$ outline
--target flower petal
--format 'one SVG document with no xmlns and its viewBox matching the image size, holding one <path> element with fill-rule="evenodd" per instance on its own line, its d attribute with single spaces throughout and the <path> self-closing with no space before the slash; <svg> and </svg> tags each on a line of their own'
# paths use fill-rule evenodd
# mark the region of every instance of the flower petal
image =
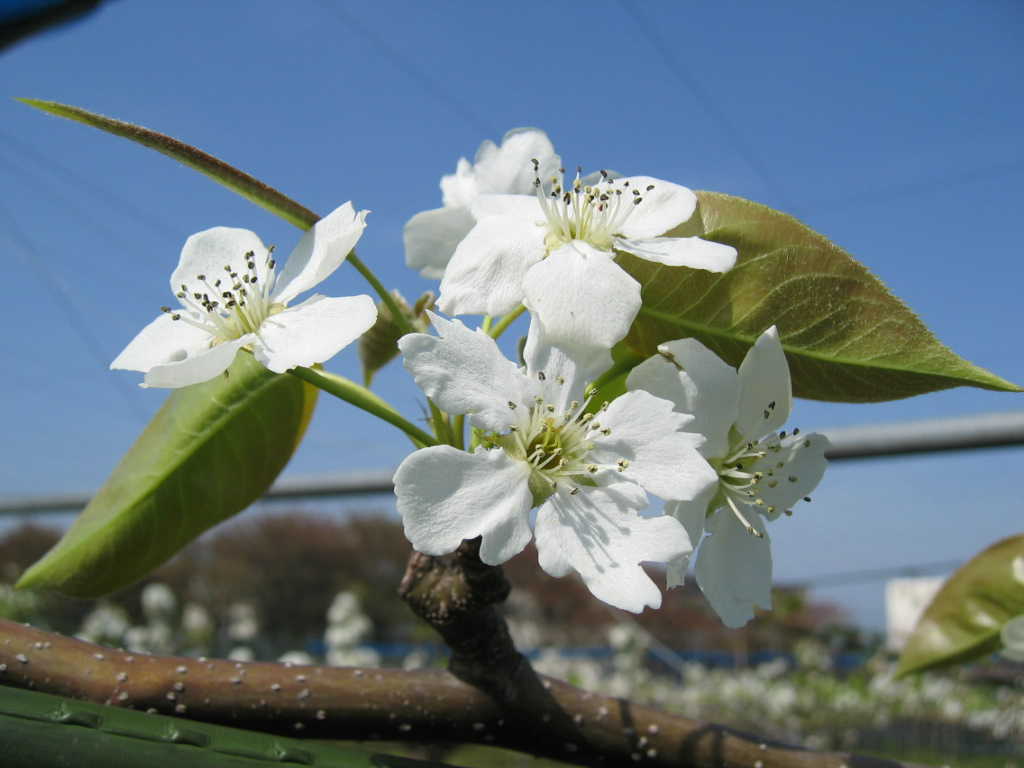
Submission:
<svg viewBox="0 0 1024 768">
<path fill-rule="evenodd" d="M 543 226 L 546 221 L 545 215 L 535 195 L 531 194 L 483 194 L 474 199 L 470 206 L 470 211 L 477 221 L 493 216 L 499 216 L 518 219 L 524 227 L 535 224 Z"/>
<path fill-rule="evenodd" d="M 666 516 L 644 518 L 631 509 L 623 507 L 606 488 L 583 488 L 578 495 L 570 495 L 568 491 L 559 490 L 540 507 L 535 528 L 536 542 L 541 567 L 552 576 L 561 577 L 573 569 L 578 572 L 590 591 L 601 600 L 615 607 L 639 613 L 646 606 L 657 608 L 661 603 L 661 592 L 640 566 L 641 561 L 665 563 L 691 552 L 692 546 L 684 528 L 676 519 Z"/>
<path fill-rule="evenodd" d="M 460 158 L 457 162 L 456 173 L 443 176 L 440 182 L 440 186 L 442 193 L 442 202 L 445 207 L 466 207 L 475 199 L 478 193 L 477 183 L 472 164 L 465 158 Z"/>
<path fill-rule="evenodd" d="M 1000 632 L 1000 639 L 1003 646 L 999 653 L 1010 661 L 1024 662 L 1024 615 L 1019 615 L 1009 620 L 1002 628 Z"/>
<path fill-rule="evenodd" d="M 274 300 L 280 303 L 287 303 L 299 294 L 320 283 L 341 265 L 360 238 L 365 228 L 365 220 L 369 211 L 355 211 L 351 202 L 346 202 L 329 214 L 318 221 L 305 233 L 288 258 L 277 280 L 273 295 Z"/>
<path fill-rule="evenodd" d="M 690 189 L 670 182 L 646 176 L 633 176 L 615 180 L 614 185 L 617 188 L 627 187 L 641 191 L 642 202 L 636 205 L 617 233 L 626 238 L 651 238 L 662 235 L 690 218 L 696 209 L 698 199 Z"/>
<path fill-rule="evenodd" d="M 772 564 L 769 539 L 760 515 L 751 509 L 746 516 L 750 523 L 764 535 L 760 538 L 749 534 L 729 509 L 721 508 L 706 523 L 708 534 L 701 546 L 696 567 L 697 582 L 705 596 L 726 626 L 733 628 L 741 627 L 754 616 L 754 606 L 771 609 Z"/>
<path fill-rule="evenodd" d="M 178 265 L 172 273 L 170 280 L 171 291 L 176 295 L 186 286 L 188 295 L 197 292 L 210 294 L 212 298 L 216 291 L 213 283 L 226 275 L 225 269 L 226 265 L 241 276 L 251 273 L 246 267 L 246 254 L 252 252 L 255 271 L 259 284 L 264 284 L 268 273 L 269 251 L 258 236 L 250 230 L 220 226 L 205 230 L 192 235 L 186 240 L 181 252 Z M 199 276 L 207 277 L 204 282 Z"/>
<path fill-rule="evenodd" d="M 271 371 L 281 373 L 297 366 L 308 366 L 327 361 L 369 329 L 377 319 L 377 309 L 372 298 L 367 295 L 348 297 L 328 297 L 318 294 L 299 304 L 272 316 L 263 322 L 256 341 L 252 345 L 254 357 Z"/>
<path fill-rule="evenodd" d="M 542 324 L 548 342 L 573 354 L 589 354 L 594 347 L 609 349 L 626 335 L 641 305 L 640 285 L 610 258 L 610 254 L 596 249 L 583 241 L 572 241 L 553 252 L 545 259 L 529 269 L 523 282 L 526 305 Z"/>
<path fill-rule="evenodd" d="M 435 446 L 415 451 L 402 462 L 394 477 L 398 511 L 402 516 L 405 534 L 416 550 L 429 555 L 442 555 L 454 551 L 464 539 L 483 537 L 480 553 L 481 560 L 490 565 L 500 564 L 521 551 L 530 540 L 529 513 L 533 499 L 528 486 L 529 468 L 526 463 L 513 460 L 500 450 L 482 451 L 470 454 L 448 446 Z"/>
<path fill-rule="evenodd" d="M 547 342 L 543 326 L 532 316 L 523 353 L 528 377 L 539 380 L 539 374 L 543 372 L 544 378 L 541 384 L 542 396 L 547 403 L 554 405 L 559 412 L 565 412 L 572 400 L 583 401 L 584 387 L 612 365 L 610 350 L 602 348 L 595 348 L 585 355 L 569 355 L 562 349 Z"/>
<path fill-rule="evenodd" d="M 479 193 L 531 193 L 535 173 L 532 160 L 537 159 L 540 164 L 539 175 L 544 179 L 558 168 L 560 161 L 548 137 L 543 131 L 533 128 L 518 128 L 507 132 L 500 147 L 488 140 L 481 143 L 472 166 L 465 158 L 459 160 L 455 174 L 444 176 L 440 182 L 445 206 L 468 206 Z"/>
<path fill-rule="evenodd" d="M 818 433 L 788 437 L 781 442 L 781 451 L 770 452 L 766 458 L 750 465 L 749 471 L 765 471 L 765 475 L 757 485 L 755 490 L 766 506 L 760 508 L 768 518 L 773 520 L 812 492 L 820 482 L 827 465 L 824 454 L 830 444 L 825 436 Z M 781 467 L 777 466 L 780 462 L 785 464 Z"/>
<path fill-rule="evenodd" d="M 175 321 L 170 313 L 163 313 L 142 329 L 115 359 L 110 365 L 110 369 L 131 370 L 145 372 L 156 366 L 177 361 L 196 354 L 209 348 L 212 338 L 209 333 L 181 320 Z M 191 317 L 191 313 L 180 313 Z"/>
<path fill-rule="evenodd" d="M 494 340 L 479 329 L 471 331 L 458 320 L 449 321 L 429 312 L 430 318 L 439 336 L 419 333 L 406 335 L 399 340 L 398 345 L 404 357 L 404 365 L 421 389 L 444 411 L 455 414 L 467 414 L 474 425 L 486 430 L 502 431 L 515 422 L 514 408 L 532 400 L 532 395 L 539 392 L 537 384 L 530 381 L 515 364 L 504 357 Z"/>
<path fill-rule="evenodd" d="M 492 216 L 479 221 L 457 247 L 440 284 L 439 308 L 448 314 L 505 314 L 516 308 L 523 300 L 523 279 L 529 269 L 543 257 L 545 229 L 512 217 Z"/>
<path fill-rule="evenodd" d="M 657 237 L 645 239 L 614 238 L 614 245 L 617 250 L 626 252 L 643 259 L 673 267 L 686 267 L 716 272 L 726 272 L 734 266 L 738 253 L 733 247 L 697 237 Z"/>
<path fill-rule="evenodd" d="M 706 436 L 706 442 L 700 449 L 703 455 L 710 458 L 724 458 L 729 446 L 729 432 L 737 417 L 739 389 L 739 382 L 736 371 L 696 339 L 680 339 L 659 345 L 660 354 L 653 356 L 633 369 L 626 380 L 628 389 L 643 389 L 658 397 L 670 400 L 680 412 L 693 414 L 694 419 L 685 429 Z"/>
<path fill-rule="evenodd" d="M 503 193 L 532 194 L 534 177 L 545 178 L 557 170 L 560 160 L 545 132 L 535 128 L 517 128 L 506 133 L 499 148 L 489 141 L 483 143 L 477 153 L 473 169 L 477 184 L 479 193 Z M 539 164 L 539 170 L 535 172 L 533 162 L 535 158 Z"/>
<path fill-rule="evenodd" d="M 686 531 L 695 550 L 699 545 L 703 535 L 708 508 L 717 491 L 717 485 L 708 488 L 691 501 L 671 501 L 666 503 L 664 508 L 665 514 L 671 516 L 680 521 Z M 670 561 L 666 569 L 666 580 L 668 588 L 680 586 L 685 582 L 685 577 L 692 555 L 685 555 Z"/>
<path fill-rule="evenodd" d="M 412 269 L 417 270 L 424 277 L 434 279 L 441 278 L 459 243 L 471 230 L 475 224 L 475 220 L 466 207 L 446 207 L 421 212 L 412 217 L 405 225 L 403 232 L 405 251 L 406 265 Z"/>
<path fill-rule="evenodd" d="M 718 475 L 696 448 L 704 441 L 702 435 L 679 431 L 692 421 L 692 417 L 673 411 L 672 403 L 640 390 L 624 393 L 614 400 L 605 412 L 597 415 L 602 432 L 592 433 L 593 448 L 587 456 L 598 464 L 614 465 L 622 459 L 629 463 L 620 474 L 664 499 L 692 499 L 718 483 Z M 608 435 L 603 434 L 603 430 L 610 430 Z"/>
<path fill-rule="evenodd" d="M 238 350 L 255 339 L 254 335 L 249 334 L 205 349 L 193 351 L 181 359 L 153 367 L 145 374 L 143 387 L 178 388 L 210 380 L 225 371 L 232 363 Z"/>
<path fill-rule="evenodd" d="M 761 335 L 747 353 L 738 370 L 740 383 L 739 406 L 736 427 L 745 438 L 754 441 L 780 428 L 789 419 L 792 397 L 789 369 L 776 327 L 772 326 Z"/>
</svg>

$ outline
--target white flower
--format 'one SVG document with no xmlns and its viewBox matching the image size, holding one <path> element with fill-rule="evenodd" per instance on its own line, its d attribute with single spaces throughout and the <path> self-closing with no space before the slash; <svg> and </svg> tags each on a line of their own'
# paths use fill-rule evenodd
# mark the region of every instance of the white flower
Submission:
<svg viewBox="0 0 1024 768">
<path fill-rule="evenodd" d="M 1003 646 L 1001 654 L 1011 660 L 1024 663 L 1024 614 L 1010 620 L 1002 627 L 1000 635 Z"/>
<path fill-rule="evenodd" d="M 672 411 L 672 404 L 643 392 L 626 393 L 594 414 L 588 413 L 584 379 L 591 371 L 540 339 L 532 325 L 525 352 L 526 370 L 505 359 L 490 336 L 431 314 L 438 336 L 410 333 L 399 341 L 406 367 L 426 394 L 448 413 L 468 415 L 480 443 L 472 454 L 447 445 L 420 449 L 405 459 L 395 474 L 397 501 L 406 535 L 418 551 L 435 556 L 454 551 L 463 540 L 481 536 L 480 558 L 485 564 L 500 564 L 521 551 L 530 540 L 530 509 L 539 506 L 534 531 L 541 567 L 556 578 L 576 570 L 594 595 L 609 604 L 636 612 L 660 605 L 661 593 L 639 565 L 641 561 L 666 562 L 692 551 L 684 527 L 671 517 L 644 518 L 639 514 L 648 504 L 646 490 L 668 499 L 693 499 L 716 481 L 714 473 L 696 450 L 702 438 L 679 430 L 690 418 Z"/>
<path fill-rule="evenodd" d="M 423 277 L 440 279 L 458 244 L 475 225 L 469 206 L 482 194 L 531 194 L 533 187 L 534 173 L 530 160 L 537 159 L 546 176 L 559 167 L 560 160 L 546 134 L 541 129 L 519 128 L 508 132 L 499 147 L 489 140 L 482 143 L 472 164 L 460 157 L 455 174 L 444 176 L 440 182 L 444 207 L 418 213 L 405 224 L 404 237 L 407 266 L 420 272 Z"/>
<path fill-rule="evenodd" d="M 149 621 L 156 621 L 167 620 L 176 613 L 178 605 L 177 599 L 173 591 L 168 585 L 158 582 L 149 583 L 142 591 L 141 598 L 143 613 Z"/>
<path fill-rule="evenodd" d="M 146 372 L 143 386 L 177 388 L 209 380 L 228 368 L 240 348 L 249 347 L 257 360 L 275 373 L 326 361 L 372 326 L 378 313 L 370 296 L 332 298 L 316 294 L 293 308 L 285 308 L 288 302 L 328 277 L 344 260 L 363 232 L 367 211 L 355 212 L 351 203 L 345 203 L 306 232 L 277 276 L 272 253 L 255 233 L 244 229 L 217 227 L 194 234 L 185 242 L 178 265 L 171 277 L 171 288 L 182 307 L 179 311 L 164 306 L 162 315 L 145 327 L 111 364 L 111 368 Z"/>
<path fill-rule="evenodd" d="M 728 246 L 694 237 L 665 237 L 661 236 L 690 218 L 696 209 L 697 197 L 686 187 L 644 176 L 613 179 L 605 172 L 594 186 L 584 183 L 578 173 L 571 188 L 565 189 L 557 176 L 548 187 L 535 177 L 535 195 L 480 195 L 470 207 L 477 223 L 458 245 L 440 285 L 439 307 L 448 314 L 506 314 L 524 302 L 541 324 L 550 343 L 571 350 L 578 347 L 609 348 L 625 336 L 641 305 L 640 284 L 614 262 L 616 252 L 624 252 L 661 264 L 724 272 L 734 265 L 737 251 Z"/>
<path fill-rule="evenodd" d="M 776 432 L 789 417 L 792 396 L 789 369 L 775 327 L 766 330 L 747 353 L 737 372 L 695 339 L 676 340 L 659 346 L 659 353 L 632 370 L 626 384 L 631 389 L 638 388 L 674 402 L 678 410 L 696 415 L 687 428 L 707 436 L 700 450 L 718 472 L 718 483 L 692 501 L 666 504 L 666 511 L 684 523 L 695 545 L 705 529 L 710 535 L 702 544 L 696 568 L 697 581 L 710 603 L 728 627 L 740 627 L 753 617 L 753 607 L 771 608 L 771 553 L 763 517 L 773 520 L 783 513 L 791 514 L 791 508 L 815 488 L 825 471 L 827 440 L 823 435 Z M 688 562 L 682 558 L 669 566 L 669 586 L 681 585 Z"/>
</svg>

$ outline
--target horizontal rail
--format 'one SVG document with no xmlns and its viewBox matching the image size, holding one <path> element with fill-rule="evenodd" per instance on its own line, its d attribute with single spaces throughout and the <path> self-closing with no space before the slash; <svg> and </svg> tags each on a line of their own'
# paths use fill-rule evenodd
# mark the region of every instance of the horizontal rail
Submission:
<svg viewBox="0 0 1024 768">
<path fill-rule="evenodd" d="M 886 457 L 895 455 L 953 451 L 1024 445 L 1024 411 L 1009 411 L 949 418 L 852 427 L 823 430 L 832 443 L 826 457 L 831 461 L 847 459 Z"/>
<path fill-rule="evenodd" d="M 888 457 L 892 456 L 1024 445 L 1024 411 L 1011 411 L 942 419 L 850 427 L 823 430 L 831 442 L 826 456 L 831 461 Z M 293 499 L 379 495 L 393 493 L 392 471 L 377 471 L 358 475 L 332 476 L 284 479 L 275 484 L 262 499 L 275 501 Z M 92 495 L 79 493 L 0 500 L 0 516 L 48 514 L 76 512 L 85 507 Z"/>
</svg>

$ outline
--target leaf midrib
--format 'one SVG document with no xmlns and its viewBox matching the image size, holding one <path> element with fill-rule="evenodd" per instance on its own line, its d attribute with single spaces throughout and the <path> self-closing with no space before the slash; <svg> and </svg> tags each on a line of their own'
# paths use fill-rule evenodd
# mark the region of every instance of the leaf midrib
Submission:
<svg viewBox="0 0 1024 768">
<path fill-rule="evenodd" d="M 815 352 L 802 348 L 795 348 L 783 343 L 783 349 L 789 354 L 799 358 L 808 358 L 812 360 L 829 364 L 837 364 L 866 369 L 881 369 L 901 373 L 951 380 L 958 380 L 954 376 L 918 370 L 907 367 L 873 362 L 869 363 Z M 701 334 L 730 341 L 739 341 L 751 346 L 756 340 L 754 336 L 741 333 L 731 333 L 726 330 L 682 318 L 676 315 L 641 306 L 640 313 L 688 330 L 699 331 Z"/>
</svg>

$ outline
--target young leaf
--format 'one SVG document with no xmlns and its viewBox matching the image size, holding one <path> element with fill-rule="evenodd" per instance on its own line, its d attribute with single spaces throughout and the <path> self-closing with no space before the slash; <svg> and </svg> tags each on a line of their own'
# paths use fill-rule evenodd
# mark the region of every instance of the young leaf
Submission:
<svg viewBox="0 0 1024 768">
<path fill-rule="evenodd" d="M 199 149 L 166 135 L 136 125 L 100 115 L 78 107 L 37 99 L 20 99 L 23 103 L 49 113 L 85 124 L 131 140 L 160 152 L 204 174 L 219 183 L 303 230 L 308 230 L 321 217 L 275 189 L 244 172 Z M 392 305 L 394 300 L 374 274 L 357 256 L 353 248 L 347 260 L 370 284 L 382 299 L 385 305 Z M 394 315 L 400 314 L 397 306 L 391 306 Z"/>
<path fill-rule="evenodd" d="M 399 352 L 397 342 L 407 331 L 396 321 L 393 313 L 387 304 L 381 303 L 378 307 L 378 317 L 376 323 L 359 339 L 359 355 L 363 367 L 364 385 L 369 387 L 376 372 L 397 356 Z M 392 294 L 394 301 L 406 319 L 406 325 L 420 331 L 426 331 L 428 326 L 425 313 L 434 307 L 434 294 L 428 291 L 419 298 L 412 308 L 396 289 Z"/>
<path fill-rule="evenodd" d="M 277 190 L 199 149 L 171 137 L 140 126 L 103 116 L 78 107 L 45 100 L 23 98 L 19 100 L 28 105 L 57 116 L 73 120 L 128 139 L 162 153 L 184 164 L 197 170 L 253 202 L 304 230 L 309 228 L 320 218 L 316 214 Z"/>
<path fill-rule="evenodd" d="M 694 336 L 732 365 L 738 365 L 753 342 L 770 325 L 778 326 L 791 369 L 795 395 L 827 401 L 868 402 L 892 400 L 961 385 L 1020 392 L 1021 388 L 961 358 L 937 340 L 918 317 L 861 264 L 839 247 L 790 216 L 751 201 L 719 193 L 701 191 L 697 214 L 671 235 L 698 235 L 733 246 L 740 252 L 735 268 L 724 274 L 663 266 L 620 253 L 618 260 L 642 285 L 643 307 L 624 343 L 645 358 L 654 353 L 659 342 Z"/>
<path fill-rule="evenodd" d="M 973 558 L 950 577 L 926 609 L 908 641 L 901 656 L 897 672 L 900 676 L 927 669 L 951 665 L 983 657 L 999 649 L 1001 628 L 1009 620 L 1024 613 L 1024 533 L 999 541 Z"/>
<path fill-rule="evenodd" d="M 225 376 L 173 392 L 94 498 L 55 547 L 24 573 L 17 586 L 56 590 L 75 596 L 89 597 L 105 594 L 138 580 L 213 525 L 243 510 L 267 490 L 293 454 L 308 424 L 319 390 L 294 376 L 272 374 L 247 354 L 239 354 Z"/>
</svg>

